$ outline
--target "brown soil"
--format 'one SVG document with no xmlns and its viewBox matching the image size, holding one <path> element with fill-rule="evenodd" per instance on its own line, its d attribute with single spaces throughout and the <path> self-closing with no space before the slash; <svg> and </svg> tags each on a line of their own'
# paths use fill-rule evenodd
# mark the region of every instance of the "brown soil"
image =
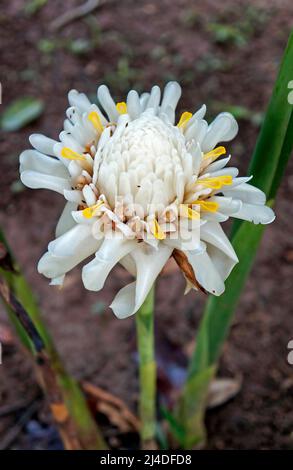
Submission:
<svg viewBox="0 0 293 470">
<path fill-rule="evenodd" d="M 40 131 L 56 139 L 63 120 L 67 92 L 71 87 L 94 95 L 98 83 L 107 82 L 121 99 L 129 87 L 148 88 L 154 83 L 162 85 L 171 77 L 180 81 L 184 88 L 181 109 L 195 109 L 205 102 L 210 106 L 212 116 L 217 110 L 217 102 L 248 107 L 253 114 L 264 111 L 269 98 L 279 62 L 290 30 L 293 7 L 291 0 L 245 2 L 232 0 L 196 2 L 186 0 L 170 1 L 125 0 L 121 2 L 112 1 L 98 9 L 90 18 L 73 23 L 54 35 L 49 32 L 48 24 L 71 4 L 81 3 L 52 0 L 33 16 L 24 15 L 22 0 L 13 0 L 0 7 L 1 75 L 4 109 L 14 98 L 29 95 L 43 98 L 47 109 L 38 121 L 18 132 L 1 135 L 1 213 L 0 218 L 10 243 L 37 295 L 46 320 L 67 366 L 77 378 L 89 380 L 119 396 L 134 410 L 137 402 L 137 357 L 135 351 L 135 327 L 133 318 L 118 321 L 107 307 L 117 290 L 128 281 L 128 276 L 119 268 L 115 269 L 102 292 L 97 295 L 83 290 L 78 269 L 69 274 L 63 291 L 58 291 L 36 272 L 36 264 L 52 236 L 56 220 L 63 206 L 62 198 L 46 191 L 17 190 L 19 152 L 28 146 L 28 135 Z M 229 403 L 208 413 L 208 449 L 284 449 L 293 447 L 292 368 L 287 362 L 287 344 L 293 337 L 292 306 L 292 270 L 293 256 L 292 233 L 292 208 L 293 178 L 291 161 L 280 189 L 276 206 L 277 221 L 267 228 L 255 266 L 248 282 L 221 359 L 219 376 L 244 375 L 242 391 Z M 177 386 L 184 373 L 187 351 L 194 336 L 204 301 L 202 294 L 193 293 L 183 297 L 184 281 L 177 272 L 161 278 L 157 290 L 156 337 L 160 368 L 171 371 L 168 377 L 160 371 L 161 394 L 172 383 Z M 21 399 L 30 399 L 37 389 L 30 361 L 16 343 L 14 347 L 4 348 L 3 363 L 0 367 L 0 406 L 12 404 Z M 12 448 L 59 448 L 58 440 L 53 430 L 45 440 L 41 430 L 51 422 L 42 400 L 40 406 L 14 444 Z M 235 162 L 245 173 L 259 128 L 249 120 L 241 119 L 239 136 L 230 147 Z M 238 32 L 235 37 L 223 43 L 216 42 L 208 27 L 210 23 L 232 23 Z M 93 48 L 80 56 L 69 51 L 68 44 L 78 38 L 91 39 Z M 0 418 L 0 436 L 5 436 L 18 414 Z M 42 52 L 45 38 L 55 43 L 55 50 L 51 53 Z M 112 432 L 112 446 L 122 445 L 122 440 Z M 0 313 L 0 325 L 8 324 L 3 308 Z M 247 42 L 239 45 L 239 30 Z"/>
</svg>

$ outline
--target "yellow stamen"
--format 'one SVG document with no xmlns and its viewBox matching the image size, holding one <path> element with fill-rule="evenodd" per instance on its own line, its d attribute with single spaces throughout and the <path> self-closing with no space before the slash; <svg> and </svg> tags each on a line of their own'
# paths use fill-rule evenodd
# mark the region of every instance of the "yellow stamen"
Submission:
<svg viewBox="0 0 293 470">
<path fill-rule="evenodd" d="M 104 129 L 103 125 L 102 125 L 100 117 L 97 112 L 93 111 L 89 113 L 88 118 L 89 120 L 97 131 L 100 133 L 102 133 Z"/>
<path fill-rule="evenodd" d="M 200 214 L 196 211 L 192 209 L 185 204 L 181 204 L 180 207 L 180 215 L 187 218 L 192 220 L 196 220 L 200 219 Z"/>
<path fill-rule="evenodd" d="M 213 161 L 215 160 L 222 155 L 226 153 L 226 151 L 225 147 L 221 146 L 218 147 L 209 152 L 204 154 L 204 160 L 210 159 Z"/>
<path fill-rule="evenodd" d="M 180 128 L 184 129 L 186 126 L 188 122 L 191 118 L 192 117 L 192 113 L 188 112 L 183 112 L 181 116 L 179 121 L 177 125 L 178 128 Z"/>
<path fill-rule="evenodd" d="M 202 200 L 197 200 L 192 202 L 193 205 L 198 205 L 200 206 L 200 210 L 211 212 L 217 212 L 219 205 L 217 202 Z"/>
<path fill-rule="evenodd" d="M 222 176 L 208 178 L 197 180 L 196 184 L 199 184 L 211 189 L 216 190 L 221 188 L 222 186 L 227 185 L 231 185 L 233 180 L 232 176 L 230 175 L 220 175 Z"/>
<path fill-rule="evenodd" d="M 127 114 L 127 106 L 125 102 L 120 102 L 116 104 L 116 108 L 119 114 Z"/>
<path fill-rule="evenodd" d="M 166 234 L 164 232 L 161 228 L 157 220 L 155 218 L 153 222 L 154 224 L 153 229 L 153 233 L 156 239 L 161 240 L 165 239 L 166 238 Z"/>
<path fill-rule="evenodd" d="M 85 218 L 90 219 L 96 215 L 100 208 L 104 203 L 103 201 L 99 201 L 98 203 L 92 206 L 88 207 L 82 211 L 82 214 Z"/>
<path fill-rule="evenodd" d="M 67 147 L 63 147 L 61 151 L 61 156 L 64 158 L 72 160 L 80 160 L 85 161 L 86 159 L 86 157 L 74 151 Z"/>
</svg>

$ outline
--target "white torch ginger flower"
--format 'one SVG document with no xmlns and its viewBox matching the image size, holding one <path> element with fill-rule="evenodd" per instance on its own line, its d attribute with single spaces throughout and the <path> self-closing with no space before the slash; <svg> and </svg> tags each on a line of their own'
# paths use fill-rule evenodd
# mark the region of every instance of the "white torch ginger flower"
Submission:
<svg viewBox="0 0 293 470">
<path fill-rule="evenodd" d="M 120 319 L 134 314 L 142 304 L 161 270 L 172 254 L 183 271 L 189 288 L 201 289 L 219 296 L 224 290 L 224 282 L 239 259 L 220 225 L 231 216 L 256 223 L 268 224 L 274 220 L 274 211 L 265 205 L 266 199 L 264 193 L 248 183 L 251 177 L 239 177 L 237 168 L 226 166 L 231 157 L 219 158 L 227 152 L 220 143 L 232 140 L 238 132 L 237 123 L 230 113 L 221 113 L 210 125 L 204 120 L 205 106 L 194 114 L 184 112 L 176 126 L 175 111 L 182 90 L 176 82 L 169 82 L 165 88 L 162 100 L 159 87 L 154 86 L 151 91 L 140 96 L 133 90 L 129 92 L 126 102 L 115 104 L 105 84 L 98 88 L 98 97 L 101 109 L 75 90 L 69 93 L 70 107 L 58 142 L 38 134 L 31 135 L 30 141 L 35 150 L 25 150 L 20 157 L 21 181 L 30 188 L 46 188 L 61 193 L 67 201 L 56 228 L 56 239 L 49 243 L 48 250 L 38 263 L 38 271 L 51 279 L 51 284 L 62 284 L 66 273 L 90 256 L 95 255 L 82 269 L 82 277 L 85 288 L 94 291 L 100 290 L 113 267 L 119 262 L 134 276 L 135 281 L 120 290 L 110 306 Z"/>
</svg>

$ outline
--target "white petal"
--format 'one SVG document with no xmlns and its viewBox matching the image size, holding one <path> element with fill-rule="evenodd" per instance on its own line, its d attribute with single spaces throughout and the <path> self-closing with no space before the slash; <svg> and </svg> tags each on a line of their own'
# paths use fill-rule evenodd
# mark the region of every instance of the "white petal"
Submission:
<svg viewBox="0 0 293 470">
<path fill-rule="evenodd" d="M 228 220 L 229 218 L 229 216 L 218 211 L 216 212 L 202 212 L 201 216 L 205 221 L 220 222 L 224 222 Z M 233 215 L 234 217 L 234 214 Z"/>
<path fill-rule="evenodd" d="M 104 240 L 94 259 L 89 263 L 83 267 L 82 274 L 82 278 L 85 288 L 92 291 L 98 291 L 103 288 L 106 279 L 113 267 L 125 256 L 136 248 L 137 242 L 133 240 L 128 240 L 121 236 L 120 237 L 116 235 L 112 238 Z"/>
<path fill-rule="evenodd" d="M 238 125 L 234 117 L 229 113 L 220 113 L 213 122 L 209 125 L 207 133 L 203 141 L 202 146 L 202 150 L 205 152 L 211 151 L 219 142 L 223 142 L 232 140 L 236 135 L 238 131 Z"/>
<path fill-rule="evenodd" d="M 194 271 L 195 276 L 200 285 L 206 290 L 211 293 L 215 295 L 220 295 L 224 292 L 225 288 L 223 280 L 220 276 L 206 250 L 206 244 L 202 242 L 204 250 L 200 252 L 196 252 L 186 251 L 185 253 Z"/>
<path fill-rule="evenodd" d="M 274 221 L 275 217 L 274 211 L 270 207 L 258 205 L 243 203 L 241 208 L 238 212 L 233 214 L 233 217 L 249 221 L 255 224 L 268 224 Z"/>
<path fill-rule="evenodd" d="M 78 250 L 69 256 L 56 256 L 49 252 L 46 252 L 40 260 L 37 268 L 38 272 L 49 278 L 53 279 L 62 276 L 67 272 L 72 269 L 82 261 L 92 255 L 98 248 L 101 243 L 93 238 L 86 243 L 79 243 Z"/>
<path fill-rule="evenodd" d="M 224 195 L 233 197 L 238 198 L 244 202 L 255 204 L 261 204 L 261 205 L 265 204 L 266 200 L 266 196 L 264 192 L 257 188 L 253 186 L 246 183 L 243 183 L 235 188 L 229 189 L 230 188 L 224 189 L 223 188 L 223 193 Z"/>
<path fill-rule="evenodd" d="M 89 218 L 84 217 L 83 212 L 83 210 L 74 210 L 76 211 L 72 211 L 71 215 L 74 221 L 78 224 L 92 225 L 96 222 L 95 218 L 87 219 Z"/>
<path fill-rule="evenodd" d="M 206 113 L 207 108 L 205 104 L 203 104 L 199 110 L 195 113 L 194 114 L 192 118 L 190 119 L 199 119 L 197 120 L 203 119 Z"/>
<path fill-rule="evenodd" d="M 138 94 L 135 90 L 131 90 L 128 94 L 127 99 L 127 112 L 131 118 L 131 119 L 135 119 L 139 117 L 142 111 L 142 110 Z"/>
<path fill-rule="evenodd" d="M 174 125 L 175 119 L 175 111 L 171 106 L 167 106 L 163 111 L 162 108 L 159 112 L 159 116 L 161 120 L 167 124 L 172 123 L 170 124 Z M 155 111 L 152 109 L 150 109 L 146 111 Z"/>
<path fill-rule="evenodd" d="M 82 192 L 79 190 L 64 190 L 64 196 L 67 201 L 76 203 L 78 205 L 82 203 Z"/>
<path fill-rule="evenodd" d="M 164 112 L 170 107 L 171 109 L 175 110 L 178 102 L 181 96 L 181 88 L 180 86 L 177 82 L 173 81 L 168 83 L 167 84 L 164 90 L 161 106 L 161 111 Z"/>
<path fill-rule="evenodd" d="M 137 270 L 137 276 L 136 281 L 121 289 L 118 293 L 110 306 L 113 310 L 115 315 L 119 318 L 125 318 L 135 313 L 140 308 L 151 288 L 155 280 L 171 255 L 173 249 L 162 244 L 161 243 L 158 250 L 153 248 L 144 246 L 141 243 L 142 246 L 136 249 L 132 255 L 135 261 Z"/>
<path fill-rule="evenodd" d="M 56 141 L 41 134 L 34 134 L 30 135 L 29 140 L 32 146 L 37 150 L 47 155 L 53 156 L 55 155 L 54 150 L 54 146 L 56 143 Z"/>
<path fill-rule="evenodd" d="M 61 131 L 59 135 L 59 138 L 62 143 L 63 143 L 63 147 L 68 147 L 78 153 L 83 153 L 84 149 L 82 145 L 79 143 L 77 139 L 75 139 L 73 135 L 68 133 L 69 132 Z M 54 151 L 56 151 L 56 144 L 54 147 Z"/>
<path fill-rule="evenodd" d="M 86 112 L 88 111 L 91 105 L 91 104 L 87 97 L 84 93 L 80 93 L 76 90 L 70 90 L 68 94 L 68 100 L 71 106 L 75 106 L 81 113 Z"/>
<path fill-rule="evenodd" d="M 78 224 L 71 229 L 67 232 L 62 235 L 49 243 L 48 250 L 52 255 L 56 256 L 65 257 L 72 256 L 77 253 L 81 246 L 88 244 L 92 246 L 97 246 L 97 241 L 93 238 L 90 226 Z"/>
<path fill-rule="evenodd" d="M 81 121 L 81 114 L 79 110 L 79 109 L 74 106 L 72 106 L 66 109 L 66 115 L 68 119 L 71 123 L 72 124 L 80 123 Z"/>
<path fill-rule="evenodd" d="M 119 116 L 115 103 L 111 96 L 110 92 L 107 86 L 105 85 L 101 85 L 98 89 L 98 97 L 99 101 L 103 107 L 107 114 L 110 120 L 111 121 L 116 122 Z"/>
<path fill-rule="evenodd" d="M 56 237 L 58 237 L 62 235 L 69 230 L 75 225 L 75 222 L 72 216 L 71 212 L 75 210 L 76 210 L 77 204 L 71 202 L 67 202 L 60 217 L 56 227 L 56 232 L 55 230 Z"/>
<path fill-rule="evenodd" d="M 190 250 L 197 251 L 202 251 L 202 246 L 200 243 L 200 230 L 199 228 L 193 231 L 185 231 L 181 227 L 180 231 L 171 234 L 164 240 L 164 244 L 170 247 L 178 249 L 182 251 L 186 251 Z"/>
<path fill-rule="evenodd" d="M 201 149 L 199 143 L 197 143 L 193 140 L 189 148 L 189 152 L 190 152 L 192 156 L 193 166 L 193 175 L 197 176 L 198 175 L 201 163 L 202 154 Z"/>
<path fill-rule="evenodd" d="M 214 196 L 209 199 L 209 200 L 213 202 L 219 203 L 219 207 L 218 211 L 222 214 L 232 216 L 240 210 L 242 206 L 242 202 L 238 199 L 234 199 L 231 197 L 218 196 Z"/>
<path fill-rule="evenodd" d="M 146 92 L 144 92 L 140 97 L 140 101 L 142 109 L 142 111 L 144 111 L 149 98 L 150 94 Z"/>
<path fill-rule="evenodd" d="M 220 170 L 214 171 L 208 171 L 208 173 L 211 177 L 215 177 L 223 175 L 230 175 L 234 178 L 236 178 L 238 176 L 239 172 L 238 168 L 232 167 L 227 167 Z"/>
<path fill-rule="evenodd" d="M 63 275 L 56 277 L 52 279 L 51 280 L 50 285 L 57 286 L 62 286 L 64 282 L 65 276 L 66 275 Z"/>
<path fill-rule="evenodd" d="M 231 154 L 229 157 L 225 158 L 219 160 L 214 162 L 207 167 L 203 173 L 204 174 L 208 172 L 212 172 L 220 170 L 224 168 L 230 160 L 231 158 Z"/>
<path fill-rule="evenodd" d="M 43 174 L 43 173 L 32 171 L 23 171 L 20 176 L 22 183 L 30 188 L 35 189 L 49 189 L 57 192 L 63 195 L 64 189 L 70 189 L 70 185 L 68 180 L 64 178 L 57 177 Z"/>
<path fill-rule="evenodd" d="M 199 122 L 200 121 L 196 120 L 192 123 L 192 125 L 187 126 L 184 132 L 185 137 L 186 141 L 188 141 L 192 139 L 196 140 L 197 133 L 198 133 L 199 126 Z M 189 125 L 189 122 L 188 123 Z"/>
<path fill-rule="evenodd" d="M 220 276 L 224 281 L 227 279 L 235 265 L 239 262 L 236 255 L 236 259 L 226 255 L 223 251 L 214 245 L 207 244 L 207 252 L 215 268 Z"/>
<path fill-rule="evenodd" d="M 222 189 L 218 192 L 222 192 L 221 193 L 226 189 L 230 191 L 231 190 L 245 183 L 249 182 L 252 178 L 252 176 L 247 176 L 249 177 L 239 177 L 233 178 L 232 184 L 228 186 L 226 187 L 228 188 L 220 188 Z"/>
<path fill-rule="evenodd" d="M 26 150 L 21 153 L 20 158 L 20 172 L 28 170 L 36 171 L 37 172 L 60 177 L 65 178 L 69 176 L 67 170 L 61 162 L 55 158 L 43 154 L 35 150 Z"/>
<path fill-rule="evenodd" d="M 161 91 L 159 87 L 157 86 L 153 86 L 148 100 L 146 104 L 146 109 L 152 108 L 157 112 L 160 102 L 161 95 Z"/>
<path fill-rule="evenodd" d="M 208 123 L 204 120 L 200 120 L 202 121 L 198 121 L 198 125 L 194 136 L 195 141 L 201 145 L 202 147 L 202 143 L 207 133 L 208 127 Z"/>
<path fill-rule="evenodd" d="M 188 130 L 196 124 L 204 118 L 207 109 L 205 103 L 191 118 L 188 122 L 185 129 L 186 133 L 185 135 L 186 135 Z"/>
<path fill-rule="evenodd" d="M 85 185 L 82 190 L 84 199 L 85 199 L 87 205 L 90 206 L 94 205 L 96 203 L 97 199 L 96 195 L 89 185 Z"/>
<path fill-rule="evenodd" d="M 133 258 L 130 254 L 128 254 L 120 260 L 120 264 L 133 276 L 135 277 L 136 275 L 136 266 L 135 262 Z"/>
<path fill-rule="evenodd" d="M 200 236 L 203 241 L 213 245 L 217 248 L 225 253 L 229 257 L 236 262 L 238 262 L 238 258 L 234 250 L 234 249 L 225 233 L 221 227 L 219 223 L 213 222 L 208 222 L 201 227 Z"/>
</svg>

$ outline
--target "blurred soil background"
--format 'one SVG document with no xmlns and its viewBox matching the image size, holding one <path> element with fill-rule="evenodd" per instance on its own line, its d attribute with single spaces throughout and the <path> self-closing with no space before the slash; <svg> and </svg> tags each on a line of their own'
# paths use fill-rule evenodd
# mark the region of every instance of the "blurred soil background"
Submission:
<svg viewBox="0 0 293 470">
<path fill-rule="evenodd" d="M 1 80 L 3 97 L 1 113 L 16 99 L 31 96 L 42 101 L 44 108 L 38 119 L 15 132 L 1 132 L 0 159 L 0 220 L 9 241 L 38 299 L 46 321 L 68 368 L 79 379 L 93 383 L 121 398 L 132 411 L 136 409 L 138 392 L 135 323 L 133 318 L 121 321 L 114 317 L 108 306 L 115 294 L 130 279 L 121 267 L 116 268 L 99 294 L 87 292 L 82 286 L 79 268 L 68 274 L 62 291 L 48 285 L 48 281 L 37 273 L 36 264 L 52 238 L 56 222 L 65 201 L 59 195 L 43 190 L 34 191 L 24 188 L 18 178 L 18 156 L 22 150 L 29 147 L 28 136 L 38 131 L 56 139 L 62 127 L 69 88 L 85 92 L 95 101 L 97 85 L 105 82 L 121 102 L 130 87 L 142 92 L 155 84 L 162 86 L 169 80 L 178 80 L 184 89 L 178 112 L 197 109 L 206 102 L 210 120 L 221 110 L 232 112 L 239 121 L 240 131 L 235 141 L 227 146 L 233 157 L 233 163 L 245 174 L 292 24 L 293 4 L 291 0 L 220 1 L 114 0 L 104 1 L 95 11 L 55 32 L 50 31 L 51 22 L 71 7 L 82 3 L 77 1 L 11 0 L 0 5 Z M 208 412 L 208 449 L 293 449 L 293 413 L 292 409 L 293 369 L 287 364 L 288 343 L 293 337 L 292 304 L 293 245 L 292 230 L 293 165 L 291 160 L 276 203 L 277 221 L 267 228 L 255 266 L 249 279 L 220 362 L 219 377 L 243 377 L 241 391 L 229 402 Z M 38 388 L 30 360 L 20 347 L 1 305 L 0 316 L 0 340 L 3 345 L 3 362 L 0 366 L 0 441 L 2 447 L 44 449 L 63 448 Z M 202 293 L 183 294 L 185 281 L 177 271 L 170 270 L 157 282 L 156 335 L 160 393 L 158 407 L 171 402 L 184 378 L 186 364 L 193 347 L 193 341 L 205 299 Z M 135 433 L 126 435 L 101 416 L 106 437 L 113 447 L 135 447 L 139 444 Z M 24 424 L 13 440 L 9 438 L 10 430 L 20 418 Z"/>
</svg>

